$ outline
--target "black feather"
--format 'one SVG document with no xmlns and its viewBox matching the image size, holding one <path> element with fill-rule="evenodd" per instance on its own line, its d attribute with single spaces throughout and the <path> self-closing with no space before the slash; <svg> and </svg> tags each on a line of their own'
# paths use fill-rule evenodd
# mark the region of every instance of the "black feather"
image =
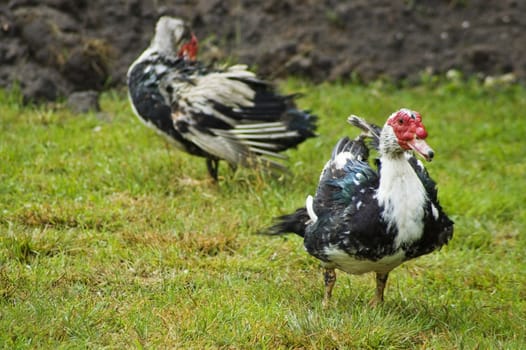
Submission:
<svg viewBox="0 0 526 350">
<path fill-rule="evenodd" d="M 290 233 L 294 233 L 302 237 L 305 235 L 305 230 L 307 223 L 310 219 L 307 212 L 305 208 L 298 208 L 295 212 L 291 214 L 285 215 L 275 218 L 275 224 L 265 230 L 259 232 L 260 234 L 273 235 L 281 235 Z"/>
</svg>

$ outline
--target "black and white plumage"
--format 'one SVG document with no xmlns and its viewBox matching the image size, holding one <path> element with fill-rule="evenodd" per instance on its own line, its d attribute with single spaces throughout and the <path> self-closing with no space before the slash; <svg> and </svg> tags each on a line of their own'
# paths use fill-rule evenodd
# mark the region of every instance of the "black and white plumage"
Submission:
<svg viewBox="0 0 526 350">
<path fill-rule="evenodd" d="M 389 272 L 403 262 L 434 251 L 448 242 L 453 235 L 453 223 L 443 211 L 438 201 L 436 185 L 421 162 L 415 158 L 410 149 L 430 161 L 435 154 L 425 141 L 427 133 L 418 113 L 407 109 L 401 109 L 390 116 L 383 128 L 368 123 L 359 117 L 351 116 L 349 122 L 363 130 L 363 134 L 352 140 L 346 137 L 339 141 L 333 151 L 331 158 L 323 169 L 315 196 L 307 198 L 306 206 L 289 215 L 277 218 L 277 222 L 266 233 L 275 235 L 292 232 L 304 237 L 304 245 L 308 253 L 321 260 L 325 270 L 325 287 L 324 307 L 328 304 L 336 278 L 335 268 L 353 274 L 375 272 L 377 284 L 376 293 L 373 304 L 383 301 L 384 290 Z M 368 161 L 369 150 L 365 142 L 365 138 L 370 138 L 379 155 L 374 168 Z"/>
<path fill-rule="evenodd" d="M 193 155 L 206 158 L 209 174 L 217 181 L 218 161 L 224 160 L 234 167 L 238 165 L 247 167 L 261 164 L 273 170 L 286 168 L 280 161 L 286 157 L 279 153 L 294 146 L 315 135 L 316 117 L 308 112 L 297 109 L 294 101 L 295 95 L 284 96 L 277 93 L 272 85 L 258 78 L 243 65 L 236 65 L 225 69 L 208 67 L 196 60 L 197 40 L 182 20 L 170 17 L 161 17 L 156 24 L 155 34 L 149 46 L 130 67 L 127 74 L 129 97 L 135 114 L 144 122 L 166 136 L 180 149 Z"/>
</svg>

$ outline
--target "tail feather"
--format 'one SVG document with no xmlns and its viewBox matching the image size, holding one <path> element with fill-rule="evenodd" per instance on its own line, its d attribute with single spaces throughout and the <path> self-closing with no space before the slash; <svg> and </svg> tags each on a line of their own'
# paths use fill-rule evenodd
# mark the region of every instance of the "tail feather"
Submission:
<svg viewBox="0 0 526 350">
<path fill-rule="evenodd" d="M 372 145 L 375 149 L 379 149 L 379 143 L 381 131 L 381 128 L 375 124 L 369 123 L 362 118 L 355 115 L 352 115 L 348 118 L 348 122 L 352 125 L 359 128 L 363 131 L 365 136 L 370 138 L 372 141 Z"/>
<path fill-rule="evenodd" d="M 272 235 L 284 235 L 290 233 L 294 233 L 302 237 L 306 236 L 305 235 L 305 230 L 308 222 L 310 218 L 305 207 L 297 209 L 294 213 L 281 216 L 274 219 L 275 223 L 270 227 L 260 232 L 261 234 Z"/>
<path fill-rule="evenodd" d="M 289 130 L 296 130 L 301 135 L 303 139 L 316 136 L 317 122 L 317 116 L 312 114 L 308 110 L 288 109 L 286 115 L 285 120 Z"/>
<path fill-rule="evenodd" d="M 308 138 L 316 136 L 316 116 L 310 114 L 299 110 L 288 110 L 281 121 L 270 122 L 239 124 L 235 128 L 227 130 L 214 130 L 215 133 L 224 137 L 234 138 L 245 144 L 250 146 L 252 151 L 257 154 L 265 154 L 278 157 L 277 153 L 296 146 Z M 262 149 L 268 152 L 260 152 Z M 268 154 L 269 150 L 273 154 Z"/>
<path fill-rule="evenodd" d="M 367 161 L 369 154 L 369 149 L 365 143 L 364 140 L 367 136 L 363 134 L 358 136 L 352 140 L 348 137 L 342 137 L 338 142 L 333 149 L 331 156 L 331 160 L 334 161 L 339 154 L 344 152 L 348 152 L 354 156 L 354 159 L 362 160 L 363 161 Z"/>
</svg>

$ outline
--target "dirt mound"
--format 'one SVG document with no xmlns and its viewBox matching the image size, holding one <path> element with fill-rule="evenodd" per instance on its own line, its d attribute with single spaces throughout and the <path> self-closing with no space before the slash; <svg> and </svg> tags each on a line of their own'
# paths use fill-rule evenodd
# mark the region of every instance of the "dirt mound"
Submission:
<svg viewBox="0 0 526 350">
<path fill-rule="evenodd" d="M 523 83 L 526 79 L 526 0 L 483 1 L 437 0 L 424 1 L 357 0 L 344 2 L 337 0 L 270 0 L 262 2 L 246 0 L 187 0 L 183 1 L 141 0 L 108 1 L 104 0 L 14 0 L 0 6 L 0 86 L 9 87 L 18 81 L 26 100 L 52 100 L 80 90 L 99 90 L 124 84 L 127 67 L 148 44 L 157 18 L 164 14 L 179 16 L 188 21 L 201 41 L 200 57 L 206 61 L 230 59 L 254 66 L 265 77 L 272 79 L 292 74 L 306 77 L 316 81 L 346 79 L 352 76 L 366 82 L 381 77 L 396 80 L 418 81 L 421 72 L 442 73 L 454 68 L 468 74 L 496 75 L 511 73 Z"/>
</svg>

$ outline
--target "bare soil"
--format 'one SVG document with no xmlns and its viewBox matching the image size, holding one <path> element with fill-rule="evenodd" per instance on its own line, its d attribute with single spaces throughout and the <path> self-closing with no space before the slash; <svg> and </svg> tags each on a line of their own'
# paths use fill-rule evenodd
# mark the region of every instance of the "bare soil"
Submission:
<svg viewBox="0 0 526 350">
<path fill-rule="evenodd" d="M 12 0 L 0 5 L 0 87 L 10 87 L 17 81 L 27 101 L 53 100 L 76 91 L 104 89 L 124 85 L 127 67 L 148 44 L 158 17 L 165 14 L 181 17 L 190 23 L 201 42 L 200 58 L 209 62 L 227 60 L 249 64 L 269 80 L 291 75 L 303 76 L 317 82 L 354 78 L 366 82 L 380 78 L 398 81 L 418 82 L 423 72 L 441 74 L 451 69 L 462 71 L 467 76 L 476 75 L 482 77 L 509 74 L 522 83 L 526 82 L 526 0 L 356 0 L 349 1 L 331 0 L 171 0 L 90 0 Z"/>
</svg>

